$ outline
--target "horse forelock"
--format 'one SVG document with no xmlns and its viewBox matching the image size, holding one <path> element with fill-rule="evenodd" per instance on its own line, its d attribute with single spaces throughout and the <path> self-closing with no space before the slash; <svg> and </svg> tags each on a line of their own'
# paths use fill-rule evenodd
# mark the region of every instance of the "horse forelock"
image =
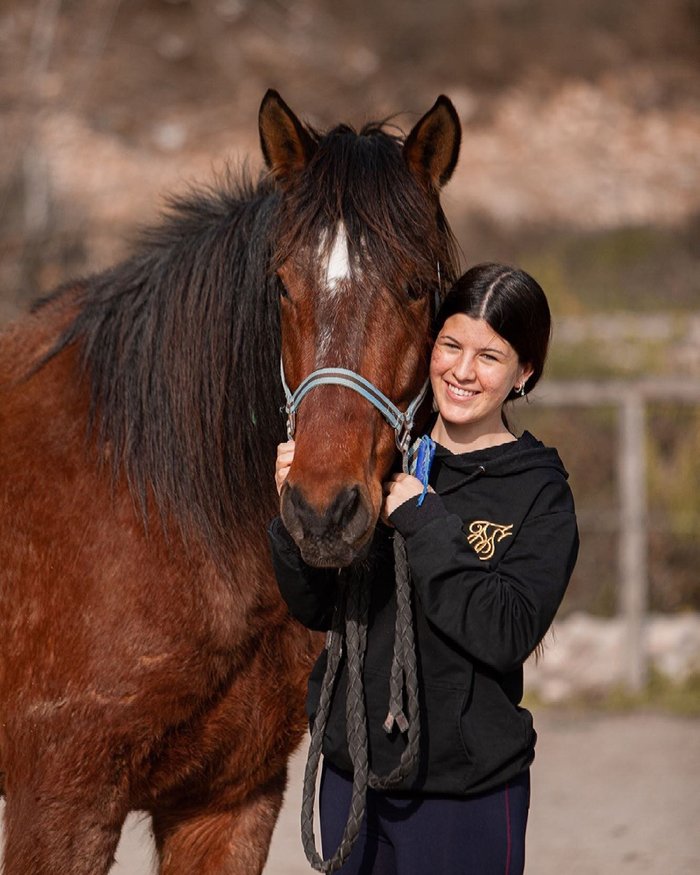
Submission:
<svg viewBox="0 0 700 875">
<path fill-rule="evenodd" d="M 254 186 L 245 178 L 240 183 L 171 202 L 169 214 L 159 227 L 145 232 L 131 259 L 89 280 L 84 287 L 80 312 L 47 358 L 76 342 L 90 388 L 91 410 L 89 425 L 103 448 L 108 446 L 115 478 L 124 473 L 144 513 L 154 503 L 163 520 L 175 519 L 186 536 L 200 537 L 224 561 L 236 544 L 235 529 L 257 515 L 267 515 L 274 506 L 273 478 L 275 445 L 283 437 L 282 394 L 279 379 L 279 321 L 276 283 L 271 263 L 279 210 L 279 197 L 268 184 Z"/>
<path fill-rule="evenodd" d="M 337 279 L 338 266 L 350 277 L 360 276 L 375 287 L 380 284 L 398 294 L 403 291 L 402 284 L 408 282 L 414 295 L 436 286 L 437 265 L 440 261 L 443 278 L 449 282 L 456 272 L 455 243 L 437 198 L 423 187 L 410 171 L 402 153 L 403 139 L 378 123 L 369 123 L 358 132 L 346 125 L 341 125 L 324 134 L 312 131 L 317 147 L 312 159 L 290 188 L 283 205 L 283 218 L 276 256 L 277 264 L 302 251 L 326 255 L 320 262 L 334 269 L 327 279 Z M 343 240 L 345 251 L 337 248 Z"/>
</svg>

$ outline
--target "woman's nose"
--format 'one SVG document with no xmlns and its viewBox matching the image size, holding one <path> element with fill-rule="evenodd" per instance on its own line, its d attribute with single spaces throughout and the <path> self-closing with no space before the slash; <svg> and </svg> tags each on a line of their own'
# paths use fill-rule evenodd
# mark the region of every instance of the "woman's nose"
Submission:
<svg viewBox="0 0 700 875">
<path fill-rule="evenodd" d="M 465 353 L 459 359 L 454 365 L 452 369 L 455 379 L 461 382 L 467 382 L 473 379 L 475 374 L 473 357 Z"/>
</svg>

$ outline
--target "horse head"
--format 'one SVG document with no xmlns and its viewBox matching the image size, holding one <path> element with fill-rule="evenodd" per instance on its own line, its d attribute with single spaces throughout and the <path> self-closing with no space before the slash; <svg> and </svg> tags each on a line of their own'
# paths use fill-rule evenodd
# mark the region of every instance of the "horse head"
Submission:
<svg viewBox="0 0 700 875">
<path fill-rule="evenodd" d="M 427 380 L 431 320 L 441 281 L 449 281 L 455 275 L 450 232 L 439 202 L 439 191 L 452 174 L 459 152 L 460 127 L 455 108 L 443 95 L 403 139 L 379 125 L 368 125 L 358 132 L 343 124 L 322 135 L 303 124 L 275 91 L 268 92 L 261 105 L 259 123 L 262 150 L 268 168 L 277 181 L 281 199 L 275 267 L 278 275 L 283 378 L 293 394 L 311 374 L 340 368 L 344 378 L 350 371 L 373 386 L 400 411 L 406 411 Z M 344 567 L 363 554 L 370 541 L 381 508 L 383 483 L 395 459 L 397 432 L 362 391 L 342 379 L 320 380 L 302 398 L 294 415 L 295 458 L 281 496 L 281 516 L 309 565 Z"/>
</svg>

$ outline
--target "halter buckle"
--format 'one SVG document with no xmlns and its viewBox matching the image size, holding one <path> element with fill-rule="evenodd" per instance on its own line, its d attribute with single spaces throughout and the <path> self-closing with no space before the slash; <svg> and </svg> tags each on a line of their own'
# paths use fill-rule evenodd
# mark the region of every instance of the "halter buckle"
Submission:
<svg viewBox="0 0 700 875">
<path fill-rule="evenodd" d="M 402 420 L 397 426 L 395 430 L 395 436 L 396 446 L 404 458 L 409 450 L 411 443 L 411 432 L 413 423 Z"/>
<path fill-rule="evenodd" d="M 296 411 L 289 402 L 285 408 L 287 419 L 287 439 L 291 440 L 295 434 L 296 424 Z"/>
</svg>

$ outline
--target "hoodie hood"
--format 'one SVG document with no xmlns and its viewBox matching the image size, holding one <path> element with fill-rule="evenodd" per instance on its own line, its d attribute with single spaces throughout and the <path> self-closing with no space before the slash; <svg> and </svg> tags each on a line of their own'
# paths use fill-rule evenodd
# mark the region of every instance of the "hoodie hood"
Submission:
<svg viewBox="0 0 700 875">
<path fill-rule="evenodd" d="M 431 484 L 438 494 L 449 492 L 465 483 L 481 477 L 502 477 L 539 468 L 547 468 L 555 470 L 565 478 L 569 477 L 556 449 L 547 447 L 526 430 L 516 441 L 461 454 L 456 454 L 437 443 L 430 479 Z"/>
</svg>

